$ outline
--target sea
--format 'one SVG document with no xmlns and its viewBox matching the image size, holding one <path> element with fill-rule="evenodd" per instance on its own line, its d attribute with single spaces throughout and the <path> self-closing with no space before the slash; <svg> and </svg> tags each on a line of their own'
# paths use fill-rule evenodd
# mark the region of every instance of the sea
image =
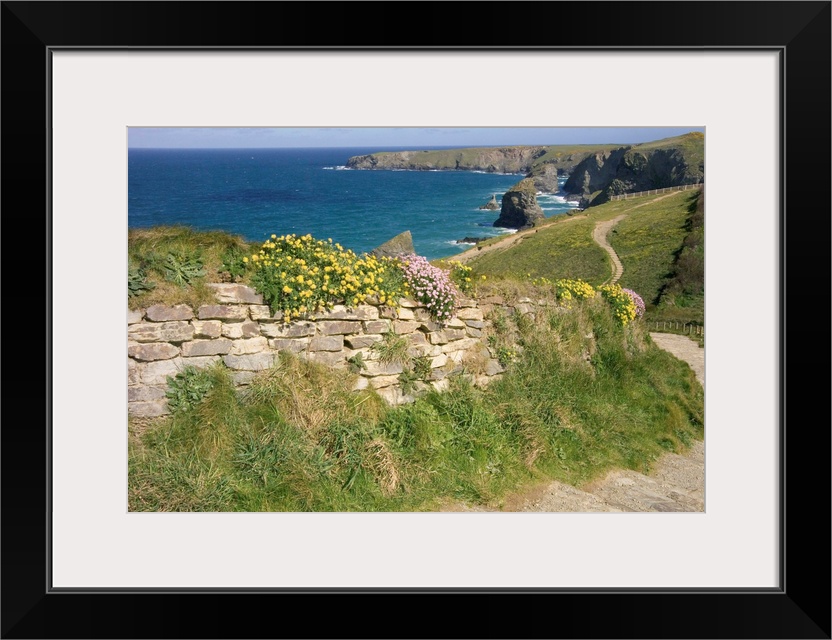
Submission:
<svg viewBox="0 0 832 640">
<path fill-rule="evenodd" d="M 137 228 L 179 224 L 202 230 L 222 230 L 241 236 L 250 242 L 262 242 L 273 234 L 308 234 L 321 239 L 330 239 L 359 254 L 367 252 L 404 231 L 410 230 L 416 252 L 432 260 L 450 257 L 472 246 L 458 242 L 466 237 L 485 238 L 514 231 L 492 226 L 500 211 L 478 209 L 496 195 L 497 202 L 523 175 L 470 171 L 351 170 L 344 167 L 349 157 L 404 148 L 294 148 L 290 149 L 130 149 L 128 159 L 128 227 Z M 546 217 L 563 214 L 577 206 L 559 194 L 537 196 Z"/>
</svg>

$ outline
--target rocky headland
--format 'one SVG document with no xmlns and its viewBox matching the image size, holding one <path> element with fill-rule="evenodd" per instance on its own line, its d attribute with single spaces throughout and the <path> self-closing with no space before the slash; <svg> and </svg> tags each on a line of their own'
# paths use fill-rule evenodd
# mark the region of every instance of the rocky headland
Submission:
<svg viewBox="0 0 832 640">
<path fill-rule="evenodd" d="M 512 187 L 513 201 L 507 202 L 504 195 L 500 217 L 494 225 L 515 228 L 527 228 L 542 212 L 533 197 L 536 192 L 555 193 L 560 192 L 558 177 L 569 176 L 563 188 L 568 200 L 580 202 L 581 209 L 606 202 L 612 195 L 694 183 L 704 181 L 704 133 L 692 132 L 684 135 L 646 143 L 630 145 L 571 145 L 525 146 L 386 152 L 350 157 L 345 165 L 350 169 L 381 170 L 452 170 L 526 174 L 521 188 Z M 497 202 L 494 198 L 480 209 L 498 210 Z"/>
</svg>

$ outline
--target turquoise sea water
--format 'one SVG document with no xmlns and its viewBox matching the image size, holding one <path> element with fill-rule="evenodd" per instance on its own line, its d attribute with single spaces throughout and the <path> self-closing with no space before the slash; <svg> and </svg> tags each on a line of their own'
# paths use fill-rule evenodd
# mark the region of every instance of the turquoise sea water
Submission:
<svg viewBox="0 0 832 640">
<path fill-rule="evenodd" d="M 461 238 L 494 236 L 509 230 L 492 227 L 500 212 L 477 209 L 496 194 L 497 199 L 523 176 L 459 171 L 372 171 L 348 170 L 343 167 L 349 157 L 382 150 L 337 148 L 329 149 L 133 149 L 129 150 L 128 195 L 128 224 L 130 229 L 179 223 L 203 230 L 222 230 L 241 235 L 249 241 L 263 241 L 272 234 L 311 234 L 318 238 L 329 238 L 359 253 L 368 251 L 405 230 L 411 230 L 416 252 L 431 259 L 449 257 L 469 247 L 455 243 Z M 537 198 L 547 216 L 562 214 L 575 206 L 559 196 L 543 195 Z"/>
</svg>

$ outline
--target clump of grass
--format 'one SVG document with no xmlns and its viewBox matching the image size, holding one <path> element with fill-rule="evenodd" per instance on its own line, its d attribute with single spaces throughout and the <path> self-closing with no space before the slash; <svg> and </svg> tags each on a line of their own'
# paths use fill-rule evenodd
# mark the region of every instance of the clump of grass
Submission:
<svg viewBox="0 0 832 640">
<path fill-rule="evenodd" d="M 382 335 L 382 340 L 376 342 L 369 348 L 377 355 L 380 362 L 386 364 L 403 364 L 408 362 L 410 358 L 409 353 L 410 343 L 406 337 L 397 334 L 393 332 L 388 332 Z"/>
<path fill-rule="evenodd" d="M 128 306 L 133 309 L 159 304 L 173 305 L 186 304 L 194 308 L 216 302 L 215 294 L 205 283 L 226 281 L 224 262 L 230 252 L 247 252 L 250 245 L 240 237 L 217 231 L 200 231 L 184 226 L 162 226 L 148 229 L 131 229 L 128 233 L 128 255 L 130 267 L 128 281 L 128 292 L 135 292 L 128 296 Z M 136 282 L 142 282 L 144 286 L 137 288 Z"/>
</svg>

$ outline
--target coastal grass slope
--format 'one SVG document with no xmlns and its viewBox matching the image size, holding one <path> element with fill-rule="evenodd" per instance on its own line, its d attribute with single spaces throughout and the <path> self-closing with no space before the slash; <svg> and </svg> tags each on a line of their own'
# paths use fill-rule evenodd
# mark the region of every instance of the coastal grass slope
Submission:
<svg viewBox="0 0 832 640">
<path fill-rule="evenodd" d="M 701 221 L 692 231 L 692 219 L 697 216 L 702 220 L 701 191 L 683 192 L 660 195 L 651 195 L 605 203 L 570 217 L 562 216 L 542 221 L 532 231 L 519 233 L 514 240 L 494 239 L 466 252 L 461 258 L 477 273 L 492 278 L 523 280 L 545 278 L 552 281 L 563 278 L 584 280 L 595 286 L 605 283 L 613 274 L 613 265 L 605 251 L 592 240 L 592 233 L 597 223 L 623 216 L 608 235 L 608 240 L 620 258 L 624 269 L 619 285 L 635 290 L 645 300 L 649 318 L 702 322 L 704 318 L 703 260 Z M 689 278 L 698 282 L 687 284 L 688 295 L 669 296 L 670 291 L 681 287 L 673 285 L 680 268 L 680 255 L 695 253 L 699 260 L 697 273 Z M 691 237 L 697 237 L 695 245 L 683 252 Z"/>
</svg>

